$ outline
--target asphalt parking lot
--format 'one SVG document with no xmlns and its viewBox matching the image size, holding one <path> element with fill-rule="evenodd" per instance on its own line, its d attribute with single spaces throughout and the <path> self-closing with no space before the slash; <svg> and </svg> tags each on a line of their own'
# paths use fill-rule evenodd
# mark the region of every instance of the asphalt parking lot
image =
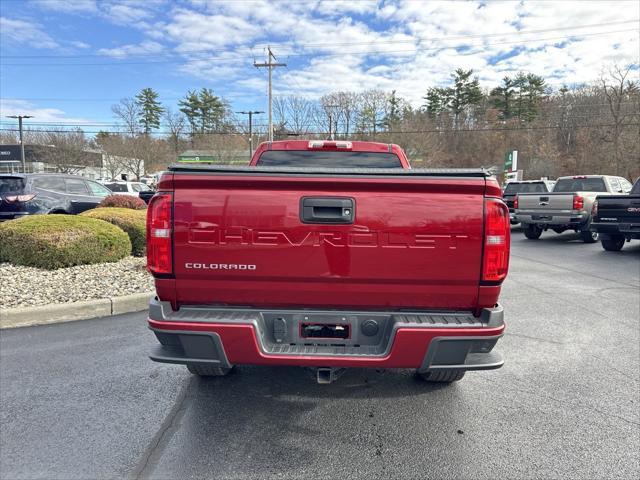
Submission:
<svg viewBox="0 0 640 480">
<path fill-rule="evenodd" d="M 305 369 L 242 367 L 226 379 L 201 380 L 189 375 L 185 368 L 151 363 L 145 353 L 156 341 L 146 327 L 144 313 L 65 324 L 1 331 L 0 338 L 0 475 L 1 479 L 182 478 L 459 478 L 636 478 L 640 477 L 640 242 L 628 243 L 620 253 L 602 251 L 600 244 L 584 245 L 576 235 L 545 233 L 540 241 L 528 241 L 517 229 L 513 231 L 511 270 L 502 295 L 508 331 L 499 344 L 507 363 L 498 371 L 469 373 L 461 382 L 450 386 L 431 386 L 416 379 L 410 371 L 351 370 L 332 385 L 318 385 Z"/>
</svg>

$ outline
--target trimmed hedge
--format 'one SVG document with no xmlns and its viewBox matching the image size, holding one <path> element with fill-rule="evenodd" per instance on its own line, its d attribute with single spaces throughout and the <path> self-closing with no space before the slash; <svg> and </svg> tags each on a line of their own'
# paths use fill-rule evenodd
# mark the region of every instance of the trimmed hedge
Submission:
<svg viewBox="0 0 640 480">
<path fill-rule="evenodd" d="M 146 211 L 140 210 L 133 210 L 126 208 L 103 207 L 105 208 L 97 208 L 83 212 L 81 216 L 99 219 L 115 225 L 125 231 L 128 235 L 131 242 L 133 255 L 140 257 L 145 255 L 146 245 Z"/>
<path fill-rule="evenodd" d="M 109 207 L 124 208 L 136 210 L 142 210 L 147 208 L 146 204 L 143 200 L 138 197 L 133 196 L 129 195 L 109 195 L 102 200 L 98 207 Z"/>
<path fill-rule="evenodd" d="M 102 220 L 72 215 L 38 215 L 0 223 L 0 262 L 8 262 L 13 264 L 29 266 L 51 270 L 70 266 L 110 262 L 115 262 L 131 254 L 131 243 L 126 233 L 116 226 Z"/>
</svg>

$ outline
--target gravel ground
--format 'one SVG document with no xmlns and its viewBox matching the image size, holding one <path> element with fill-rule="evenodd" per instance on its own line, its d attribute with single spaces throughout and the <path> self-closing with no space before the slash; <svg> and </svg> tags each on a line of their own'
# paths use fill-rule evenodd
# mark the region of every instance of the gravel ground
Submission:
<svg viewBox="0 0 640 480">
<path fill-rule="evenodd" d="M 6 308 L 33 306 L 80 301 L 146 292 L 153 290 L 153 280 L 145 268 L 146 258 L 129 257 L 117 262 L 78 266 L 51 271 L 31 267 L 17 266 L 6 263 L 0 263 L 0 305 Z"/>
</svg>

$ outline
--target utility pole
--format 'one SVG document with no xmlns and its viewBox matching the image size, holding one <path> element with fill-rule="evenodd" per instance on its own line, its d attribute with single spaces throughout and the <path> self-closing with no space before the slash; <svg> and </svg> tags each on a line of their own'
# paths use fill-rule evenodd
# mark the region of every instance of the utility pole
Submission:
<svg viewBox="0 0 640 480">
<path fill-rule="evenodd" d="M 251 160 L 253 153 L 253 146 L 252 125 L 252 116 L 255 114 L 261 114 L 265 112 L 261 111 L 239 111 L 238 114 L 248 115 L 249 121 L 249 160 Z"/>
<path fill-rule="evenodd" d="M 337 130 L 337 128 L 334 128 L 333 123 L 333 109 L 339 107 L 339 105 L 327 105 L 326 104 L 325 109 L 328 115 L 329 123 L 329 140 L 334 140 L 334 130 L 338 131 Z"/>
<path fill-rule="evenodd" d="M 28 118 L 33 118 L 33 116 L 27 115 L 13 115 L 11 116 L 7 116 L 7 118 L 18 119 L 19 123 L 19 136 L 21 152 L 21 161 L 23 173 L 27 173 L 26 170 L 25 153 L 24 149 L 23 132 L 23 119 Z"/>
<path fill-rule="evenodd" d="M 271 60 L 277 60 L 273 54 L 270 47 L 268 47 L 268 62 L 262 63 L 256 63 L 254 60 L 254 66 L 257 68 L 268 68 L 268 125 L 268 141 L 271 142 L 273 141 L 273 133 L 272 110 L 272 72 L 273 68 L 280 67 L 285 67 L 288 65 L 285 63 L 275 63 Z"/>
</svg>

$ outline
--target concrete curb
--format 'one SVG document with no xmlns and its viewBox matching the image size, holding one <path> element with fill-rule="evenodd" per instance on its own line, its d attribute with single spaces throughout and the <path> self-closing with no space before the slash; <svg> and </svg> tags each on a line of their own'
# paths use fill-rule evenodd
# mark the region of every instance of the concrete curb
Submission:
<svg viewBox="0 0 640 480">
<path fill-rule="evenodd" d="M 155 295 L 154 291 L 123 296 L 62 304 L 56 304 L 41 306 L 0 309 L 0 329 L 60 323 L 128 313 L 142 311 L 148 308 L 150 298 Z"/>
</svg>

